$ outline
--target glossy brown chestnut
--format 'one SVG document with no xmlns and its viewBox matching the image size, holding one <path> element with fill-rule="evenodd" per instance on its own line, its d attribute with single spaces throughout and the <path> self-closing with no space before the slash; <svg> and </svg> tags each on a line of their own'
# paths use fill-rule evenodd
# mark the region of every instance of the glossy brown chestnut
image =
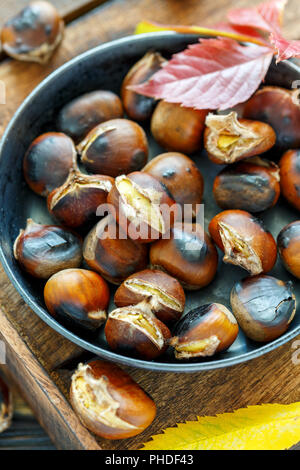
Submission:
<svg viewBox="0 0 300 470">
<path fill-rule="evenodd" d="M 85 238 L 83 250 L 83 255 L 86 262 L 92 269 L 100 273 L 106 279 L 114 284 L 121 284 L 127 277 L 136 272 L 146 268 L 148 261 L 148 250 L 147 245 L 139 244 L 128 238 L 123 230 L 116 223 L 112 216 L 106 216 L 95 226 Z"/>
<path fill-rule="evenodd" d="M 249 277 L 237 282 L 231 292 L 231 304 L 233 312 L 240 326 L 248 337 L 255 341 L 262 342 L 266 342 L 274 340 L 285 333 L 294 317 L 296 310 L 296 300 L 293 292 L 291 280 L 286 283 L 273 277 L 264 275 Z"/>
<path fill-rule="evenodd" d="M 1 433 L 7 429 L 10 425 L 12 420 L 13 412 L 13 399 L 12 394 L 8 386 L 0 376 L 0 433 Z"/>
<path fill-rule="evenodd" d="M 68 176 L 70 169 L 76 165 L 76 150 L 72 140 L 66 135 L 62 133 L 50 132 L 37 137 L 32 143 L 24 156 L 23 165 L 24 176 L 27 183 L 34 192 L 45 197 L 54 189 L 62 185 Z"/>
<path fill-rule="evenodd" d="M 300 221 L 298 220 L 287 225 L 281 230 L 278 236 L 277 241 L 278 248 L 281 259 L 286 269 L 296 277 L 300 280 Z"/>
<path fill-rule="evenodd" d="M 272 269 L 276 261 L 277 255 L 277 248 L 276 243 L 271 233 L 265 230 L 261 221 L 245 211 L 237 210 L 227 210 L 216 215 L 210 222 L 209 227 L 210 234 L 217 245 L 224 253 L 223 262 L 239 266 L 247 270 L 251 275 L 255 275 L 268 272 Z"/>
<path fill-rule="evenodd" d="M 204 231 L 200 225 L 195 223 L 185 223 L 187 224 L 176 223 L 172 229 L 169 239 L 162 239 L 154 243 L 150 249 L 150 262 L 152 267 L 156 269 L 160 269 L 179 280 L 185 289 L 194 290 L 204 287 L 210 283 L 214 278 L 216 274 L 218 262 L 218 258 L 217 251 L 209 236 Z"/>
<path fill-rule="evenodd" d="M 155 317 L 151 306 L 148 300 L 144 301 L 136 305 L 114 309 L 109 315 L 105 327 L 105 333 L 108 344 L 112 350 L 138 357 L 142 359 L 152 360 L 162 355 L 168 347 L 168 341 L 172 336 L 167 326 Z"/>
<path fill-rule="evenodd" d="M 195 152 L 201 148 L 202 144 L 202 136 L 204 128 L 205 120 L 207 114 L 207 110 L 197 110 L 190 108 L 183 107 L 179 104 L 172 103 L 168 103 L 164 101 L 160 101 L 156 107 L 151 120 L 151 131 L 156 141 L 164 148 L 169 151 L 181 152 L 189 154 Z"/>
<path fill-rule="evenodd" d="M 64 269 L 71 268 L 76 268 L 80 266 L 82 259 L 82 243 L 80 238 L 75 234 L 61 227 L 53 225 L 43 225 L 35 223 L 32 219 L 28 219 L 26 228 L 20 232 L 14 243 L 14 256 L 24 270 L 36 278 L 47 279 L 54 274 Z"/>
<path fill-rule="evenodd" d="M 133 172 L 126 176 L 122 175 L 115 179 L 115 183 L 107 198 L 108 203 L 112 206 L 112 214 L 116 219 L 119 224 L 131 239 L 143 243 L 147 243 L 158 239 L 162 236 L 167 234 L 177 216 L 177 206 L 174 199 L 170 196 L 166 188 L 155 178 L 143 172 Z"/>
<path fill-rule="evenodd" d="M 242 209 L 254 213 L 263 211 L 272 207 L 277 203 L 280 193 L 280 178 L 278 165 L 268 160 L 257 157 L 253 158 L 231 165 L 222 170 L 215 179 L 213 187 L 213 194 L 218 205 L 223 209 Z"/>
<path fill-rule="evenodd" d="M 167 152 L 159 155 L 153 159 L 144 167 L 143 171 L 153 176 L 165 185 L 175 200 L 181 207 L 182 212 L 191 222 L 191 217 L 195 217 L 198 209 L 197 205 L 201 204 L 203 194 L 204 184 L 202 175 L 194 162 L 190 158 L 183 154 L 174 152 Z"/>
<path fill-rule="evenodd" d="M 217 164 L 230 164 L 243 159 L 258 155 L 268 150 L 274 146 L 276 139 L 275 133 L 271 126 L 262 122 L 243 119 L 238 119 L 237 112 L 231 112 L 226 115 L 221 115 L 209 114 L 206 119 L 206 128 L 204 132 L 204 145 L 210 159 Z"/>
<path fill-rule="evenodd" d="M 97 360 L 84 364 L 80 364 L 72 377 L 70 392 L 70 398 L 72 406 L 82 422 L 90 431 L 101 437 L 108 439 L 122 439 L 131 437 L 141 433 L 151 424 L 156 415 L 156 407 L 154 402 L 144 391 L 129 375 L 116 365 L 103 361 Z"/>
<path fill-rule="evenodd" d="M 155 99 L 144 96 L 131 91 L 128 87 L 141 84 L 149 80 L 152 76 L 155 73 L 160 69 L 165 60 L 158 52 L 151 51 L 147 53 L 131 68 L 123 81 L 121 89 L 121 97 L 126 113 L 131 120 L 144 121 L 150 118 L 156 103 Z"/>
<path fill-rule="evenodd" d="M 101 124 L 94 128 L 78 146 L 78 150 L 81 155 L 81 161 L 85 167 L 89 172 L 103 174 L 115 177 L 124 173 L 125 174 L 141 169 L 146 163 L 148 155 L 148 145 L 146 136 L 144 130 L 135 122 L 125 119 L 112 119 Z"/>
<path fill-rule="evenodd" d="M 105 121 L 118 118 L 122 118 L 123 114 L 123 107 L 120 99 L 114 92 L 103 90 L 97 90 L 92 92 L 79 96 L 64 106 L 61 110 L 58 116 L 57 125 L 58 130 L 68 135 L 77 143 L 78 143 L 96 126 Z"/>
<path fill-rule="evenodd" d="M 300 212 L 300 150 L 290 150 L 284 153 L 279 163 L 280 169 L 280 177 L 281 191 L 286 200 Z"/>
<path fill-rule="evenodd" d="M 48 209 L 51 215 L 64 225 L 75 229 L 88 229 L 97 221 L 97 210 L 102 204 L 106 204 L 108 194 L 113 186 L 114 182 L 113 178 L 105 175 L 86 175 L 75 169 L 72 169 L 67 179 L 63 185 L 51 192 L 47 199 Z"/>
<path fill-rule="evenodd" d="M 227 350 L 233 343 L 237 337 L 239 329 L 236 319 L 233 315 L 223 304 L 213 303 L 200 306 L 187 313 L 176 325 L 169 345 L 174 346 L 176 359 L 188 359 L 198 357 L 204 357 L 211 356 L 219 352 Z"/>
<path fill-rule="evenodd" d="M 274 130 L 277 136 L 276 143 L 276 148 L 282 151 L 300 147 L 300 109 L 298 96 L 299 94 L 299 89 L 290 90 L 273 86 L 265 86 L 256 92 L 252 98 L 245 104 L 243 115 L 246 118 L 261 121 L 269 124 Z"/>
<path fill-rule="evenodd" d="M 47 63 L 58 45 L 62 40 L 64 28 L 64 23 L 55 7 L 51 3 L 44 1 L 35 1 L 26 6 L 20 13 L 6 22 L 1 31 L 1 40 L 3 50 L 10 56 L 19 60 L 37 62 L 41 64 Z"/>
<path fill-rule="evenodd" d="M 117 290 L 115 294 L 114 301 L 117 307 L 125 307 L 138 304 L 147 298 L 150 305 L 157 318 L 164 323 L 168 324 L 177 321 L 181 316 L 184 310 L 185 302 L 185 296 L 183 288 L 176 279 L 161 271 L 147 269 L 134 274 L 128 277 Z"/>
<path fill-rule="evenodd" d="M 106 319 L 106 310 L 108 306 L 110 293 L 108 286 L 104 279 L 97 273 L 84 269 L 67 269 L 54 274 L 47 282 L 44 289 L 44 299 L 50 314 L 70 324 L 74 323 L 88 330 L 96 330 Z"/>
</svg>

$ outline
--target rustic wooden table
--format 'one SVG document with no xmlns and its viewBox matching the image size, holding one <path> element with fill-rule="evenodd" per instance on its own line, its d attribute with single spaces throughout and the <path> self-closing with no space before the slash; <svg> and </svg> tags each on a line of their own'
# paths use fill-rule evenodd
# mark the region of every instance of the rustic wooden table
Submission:
<svg viewBox="0 0 300 470">
<path fill-rule="evenodd" d="M 127 368 L 131 374 L 153 397 L 158 407 L 158 416 L 153 424 L 144 434 L 128 440 L 111 442 L 94 438 L 79 422 L 68 403 L 68 390 L 71 372 L 78 362 L 90 358 L 88 354 L 49 328 L 28 308 L 0 268 L 0 338 L 4 339 L 7 349 L 7 367 L 39 420 L 58 449 L 136 449 L 152 435 L 178 422 L 195 419 L 197 415 L 212 415 L 251 405 L 263 403 L 289 403 L 300 400 L 300 366 L 292 364 L 292 343 L 287 344 L 263 357 L 241 365 L 226 369 L 187 375 L 158 373 Z M 0 105 L 0 130 L 1 134 L 17 108 L 27 95 L 43 78 L 72 57 L 101 43 L 132 33 L 138 21 L 145 19 L 167 23 L 208 25 L 224 20 L 228 8 L 254 5 L 261 2 L 250 0 L 138 0 L 116 0 L 112 1 L 96 0 L 53 0 L 68 24 L 63 43 L 47 66 L 17 62 L 4 57 L 0 57 L 0 80 L 5 81 L 7 92 L 7 105 Z M 298 0 L 290 0 L 285 17 L 285 32 L 288 37 L 300 38 L 300 13 Z M 0 1 L 0 24 L 29 2 L 25 0 Z"/>
</svg>

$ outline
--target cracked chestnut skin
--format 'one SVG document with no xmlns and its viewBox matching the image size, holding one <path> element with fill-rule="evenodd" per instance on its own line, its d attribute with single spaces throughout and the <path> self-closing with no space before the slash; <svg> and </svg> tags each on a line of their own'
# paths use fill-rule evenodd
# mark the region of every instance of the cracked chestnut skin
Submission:
<svg viewBox="0 0 300 470">
<path fill-rule="evenodd" d="M 0 375 L 0 433 L 6 430 L 10 426 L 13 415 L 13 399 L 12 394 L 8 386 L 2 377 Z"/>
<path fill-rule="evenodd" d="M 283 88 L 272 86 L 265 86 L 259 90 L 246 102 L 243 113 L 243 118 L 252 119 L 264 122 L 270 125 L 274 130 L 277 136 L 275 147 L 278 150 L 283 151 L 300 147 L 300 107 L 298 103 L 298 98 L 299 90 L 290 90 Z"/>
<path fill-rule="evenodd" d="M 32 219 L 28 219 L 27 224 L 24 230 L 22 229 L 15 241 L 14 246 L 14 256 L 24 270 L 36 278 L 47 279 L 54 274 L 64 269 L 71 268 L 76 268 L 80 266 L 82 259 L 82 242 L 80 237 L 62 227 L 51 225 L 43 225 L 35 223 Z"/>
<path fill-rule="evenodd" d="M 261 221 L 245 211 L 237 210 L 227 210 L 216 215 L 211 221 L 209 225 L 209 231 L 216 245 L 225 253 L 223 260 L 224 262 L 236 265 L 245 269 L 252 275 L 269 272 L 275 264 L 277 256 L 277 245 L 271 233 L 265 230 Z M 224 240 L 227 245 L 224 249 Z M 224 238 L 221 235 L 225 233 Z"/>
<path fill-rule="evenodd" d="M 185 295 L 182 287 L 178 280 L 161 271 L 157 270 L 146 269 L 129 276 L 121 285 L 115 293 L 114 302 L 117 307 L 123 307 L 137 304 L 148 298 L 152 305 L 153 311 L 158 319 L 164 323 L 171 324 L 178 320 L 181 316 L 184 310 L 185 302 Z M 160 296 L 160 292 L 162 296 L 167 296 L 174 305 L 164 302 L 164 298 Z"/>
<path fill-rule="evenodd" d="M 156 415 L 156 407 L 154 402 L 151 398 L 128 374 L 115 364 L 99 360 L 95 360 L 85 365 L 80 364 L 72 377 L 70 392 L 70 398 L 72 406 L 82 422 L 90 431 L 101 437 L 108 439 L 122 439 L 132 437 L 144 431 L 152 422 Z M 89 402 L 89 406 L 85 405 Z"/>
<path fill-rule="evenodd" d="M 192 206 L 187 215 L 190 219 L 196 216 L 197 210 L 197 204 L 201 204 L 204 187 L 203 177 L 196 165 L 190 158 L 183 154 L 175 152 L 168 152 L 159 155 L 150 161 L 143 169 L 143 171 L 153 176 L 165 185 L 175 200 L 181 207 L 182 213 L 187 214 L 184 211 L 184 205 L 189 204 Z"/>
<path fill-rule="evenodd" d="M 141 95 L 130 90 L 127 87 L 141 84 L 149 80 L 161 67 L 165 60 L 158 52 L 149 51 L 145 54 L 128 72 L 123 81 L 121 89 L 121 96 L 125 111 L 130 119 L 138 121 L 147 121 L 151 116 L 156 103 L 155 99 Z"/>
<path fill-rule="evenodd" d="M 108 175 L 113 177 L 139 170 L 146 164 L 148 156 L 148 142 L 144 130 L 136 123 L 127 119 L 113 119 L 100 124 L 90 131 L 77 148 L 81 156 L 81 161 L 88 172 Z"/>
<path fill-rule="evenodd" d="M 236 283 L 231 292 L 231 304 L 233 312 L 240 326 L 249 338 L 255 341 L 264 342 L 272 341 L 279 337 L 286 332 L 296 312 L 296 300 L 294 295 L 291 280 L 285 283 L 273 277 L 264 275 L 259 275 L 246 278 Z"/>
<path fill-rule="evenodd" d="M 172 339 L 170 341 L 170 345 L 174 347 L 176 359 L 188 359 L 198 357 L 203 357 L 212 356 L 217 353 L 228 349 L 233 343 L 237 337 L 239 329 L 236 319 L 232 314 L 224 305 L 216 303 L 211 303 L 200 306 L 188 312 L 175 326 Z"/>
<path fill-rule="evenodd" d="M 64 106 L 59 113 L 57 121 L 57 128 L 72 138 L 77 145 L 94 127 L 105 121 L 118 118 L 122 118 L 123 114 L 123 107 L 120 99 L 114 92 L 103 90 L 97 90 L 92 92 L 87 93 L 76 98 Z"/>
<path fill-rule="evenodd" d="M 31 189 L 40 196 L 47 197 L 50 192 L 64 183 L 71 169 L 76 166 L 76 150 L 72 139 L 63 133 L 50 132 L 41 135 L 34 140 L 28 149 L 24 157 L 23 164 L 23 169 L 25 180 Z"/>
<path fill-rule="evenodd" d="M 265 159 L 256 157 L 225 167 L 217 176 L 214 181 L 213 192 L 217 205 L 223 209 L 239 209 L 248 211 L 252 213 L 261 212 L 272 207 L 277 203 L 280 193 L 280 182 L 279 169 L 276 164 Z"/>
<path fill-rule="evenodd" d="M 64 23 L 55 7 L 51 3 L 44 1 L 36 1 L 31 3 L 15 16 L 6 22 L 1 31 L 1 39 L 3 50 L 10 56 L 19 60 L 37 62 L 43 65 L 48 62 L 54 51 L 61 41 L 63 36 L 64 27 Z"/>
<path fill-rule="evenodd" d="M 277 242 L 279 254 L 282 262 L 287 270 L 296 277 L 300 280 L 300 220 L 291 223 L 285 226 L 280 232 L 277 238 Z"/>
<path fill-rule="evenodd" d="M 150 263 L 152 268 L 161 270 L 176 278 L 186 290 L 196 290 L 206 286 L 213 280 L 216 274 L 218 262 L 218 255 L 214 244 L 208 235 L 199 224 L 193 223 L 187 223 L 183 226 L 180 222 L 175 224 L 171 231 L 169 239 L 162 239 L 151 245 L 150 252 Z"/>
<path fill-rule="evenodd" d="M 280 177 L 281 191 L 286 200 L 294 207 L 300 212 L 300 150 L 289 150 L 284 153 L 279 163 L 280 169 Z"/>
<path fill-rule="evenodd" d="M 44 299 L 48 310 L 52 316 L 61 320 L 70 325 L 75 324 L 87 330 L 96 330 L 106 319 L 106 310 L 108 306 L 110 294 L 108 286 L 105 280 L 97 273 L 84 269 L 68 269 L 60 271 L 52 276 L 47 282 L 44 289 Z"/>
<path fill-rule="evenodd" d="M 197 110 L 180 106 L 180 104 L 168 103 L 164 101 L 160 101 L 156 107 L 152 116 L 151 123 L 151 131 L 156 141 L 164 148 L 168 151 L 180 152 L 189 154 L 198 151 L 202 146 L 202 137 L 205 124 L 205 119 L 208 111 L 204 110 Z"/>
</svg>

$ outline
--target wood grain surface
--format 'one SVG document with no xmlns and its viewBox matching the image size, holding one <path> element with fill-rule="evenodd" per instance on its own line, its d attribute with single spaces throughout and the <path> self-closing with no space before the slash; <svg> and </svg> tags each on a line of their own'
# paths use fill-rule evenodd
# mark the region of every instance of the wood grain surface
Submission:
<svg viewBox="0 0 300 470">
<path fill-rule="evenodd" d="M 89 359 L 89 355 L 53 331 L 38 318 L 25 304 L 0 267 L 0 331 L 7 344 L 8 366 L 23 390 L 37 417 L 58 447 L 78 449 L 100 447 L 104 449 L 137 449 L 153 435 L 178 422 L 195 419 L 197 415 L 211 415 L 250 405 L 264 403 L 290 403 L 300 400 L 300 366 L 292 363 L 292 342 L 261 358 L 231 368 L 194 374 L 155 373 L 131 368 L 124 368 L 153 396 L 158 408 L 158 415 L 152 426 L 141 435 L 128 440 L 111 442 L 100 439 L 95 440 L 79 423 L 68 403 L 68 392 L 72 370 L 80 360 Z M 18 106 L 33 88 L 54 69 L 76 55 L 103 42 L 132 33 L 137 23 L 143 19 L 153 20 L 166 23 L 199 24 L 207 25 L 224 20 L 226 12 L 229 8 L 256 4 L 260 1 L 201 0 L 118 0 L 109 1 L 68 25 L 64 41 L 49 64 L 44 67 L 34 64 L 22 63 L 7 59 L 0 63 L 0 78 L 7 86 L 7 104 L 0 106 L 0 135 Z M 300 38 L 300 13 L 298 0 L 291 0 L 285 16 L 285 31 L 289 37 Z M 85 2 L 66 0 L 60 3 L 65 8 Z M 16 5 L 25 2 L 2 2 Z"/>
</svg>

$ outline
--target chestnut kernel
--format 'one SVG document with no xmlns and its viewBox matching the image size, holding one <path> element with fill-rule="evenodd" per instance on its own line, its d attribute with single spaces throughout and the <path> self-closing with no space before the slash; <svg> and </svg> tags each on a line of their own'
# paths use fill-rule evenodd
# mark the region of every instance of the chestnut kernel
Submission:
<svg viewBox="0 0 300 470">
<path fill-rule="evenodd" d="M 21 230 L 14 243 L 13 251 L 15 259 L 17 260 L 23 269 L 36 278 L 47 279 L 54 274 L 64 269 L 71 268 L 76 268 L 80 266 L 82 259 L 82 241 L 77 235 L 61 227 L 53 225 L 43 225 L 35 223 L 32 219 L 27 219 L 26 228 Z"/>
<path fill-rule="evenodd" d="M 115 177 L 124 173 L 125 174 L 139 170 L 145 165 L 148 157 L 148 142 L 144 130 L 135 122 L 125 119 L 113 119 L 100 124 L 94 128 L 78 146 L 78 150 L 81 155 L 81 161 L 85 167 L 89 172 L 103 174 Z"/>
<path fill-rule="evenodd" d="M 102 219 L 89 233 L 84 240 L 83 253 L 83 257 L 90 268 L 100 273 L 106 279 L 114 284 L 121 284 L 127 277 L 136 272 L 146 268 L 148 261 L 148 250 L 146 245 L 139 244 L 128 238 L 125 232 L 116 223 L 112 216 L 109 215 Z"/>
<path fill-rule="evenodd" d="M 274 163 L 268 160 L 257 157 L 250 158 L 252 159 L 242 161 L 224 168 L 215 179 L 213 187 L 213 194 L 218 205 L 223 209 L 239 209 L 248 211 L 254 213 L 263 211 L 272 207 L 277 203 L 280 193 L 280 179 L 278 166 Z"/>
<path fill-rule="evenodd" d="M 144 431 L 152 422 L 156 415 L 156 407 L 153 401 L 135 381 L 124 371 L 116 365 L 105 361 L 95 360 L 84 365 L 80 363 L 72 378 L 70 393 L 70 398 L 72 406 L 82 422 L 88 429 L 100 437 L 112 440 L 132 437 Z"/>
<path fill-rule="evenodd" d="M 45 197 L 54 189 L 62 185 L 68 176 L 70 169 L 76 166 L 76 150 L 73 141 L 66 135 L 62 133 L 50 132 L 37 137 L 32 143 L 24 156 L 23 165 L 24 176 L 27 183 L 34 192 Z"/>
<path fill-rule="evenodd" d="M 147 243 L 156 240 L 167 233 L 169 229 L 173 224 L 177 214 L 177 207 L 175 201 L 169 194 L 166 188 L 155 178 L 143 172 L 134 172 L 126 176 L 122 175 L 115 179 L 115 183 L 108 196 L 108 203 L 112 205 L 114 209 L 113 214 L 120 225 L 126 232 L 131 239 L 138 241 L 142 243 Z"/>
<path fill-rule="evenodd" d="M 177 279 L 183 286 L 186 290 L 195 290 L 207 286 L 214 278 L 216 274 L 218 262 L 218 257 L 216 248 L 210 238 L 199 224 L 193 223 L 176 223 L 171 230 L 169 239 L 162 239 L 151 245 L 150 252 L 150 260 L 151 266 L 155 269 L 161 269 Z"/>
<path fill-rule="evenodd" d="M 120 99 L 114 92 L 103 90 L 97 90 L 80 96 L 68 103 L 62 108 L 58 116 L 57 125 L 58 130 L 68 135 L 77 143 L 78 143 L 95 127 L 101 123 L 113 119 L 122 118 L 123 114 L 123 107 Z"/>
<path fill-rule="evenodd" d="M 10 427 L 13 415 L 13 399 L 12 394 L 8 386 L 0 375 L 0 433 L 4 432 L 8 428 Z"/>
<path fill-rule="evenodd" d="M 258 155 L 272 148 L 276 140 L 276 136 L 274 131 L 271 126 L 262 122 L 243 119 L 238 119 L 237 112 L 231 112 L 226 115 L 217 115 L 210 113 L 206 118 L 206 128 L 204 132 L 204 145 L 210 159 L 217 164 L 230 164 L 243 159 Z"/>
<path fill-rule="evenodd" d="M 291 90 L 273 86 L 265 86 L 259 90 L 246 102 L 243 113 L 243 117 L 260 121 L 267 123 L 274 129 L 277 138 L 275 145 L 277 149 L 282 151 L 300 147 L 300 107 L 298 101 L 299 89 Z"/>
<path fill-rule="evenodd" d="M 186 314 L 175 326 L 173 336 L 170 341 L 170 345 L 174 347 L 176 359 L 186 359 L 211 356 L 219 352 L 227 350 L 233 343 L 237 337 L 239 329 L 236 319 L 233 315 L 224 305 L 216 303 L 212 303 L 197 307 Z"/>
<path fill-rule="evenodd" d="M 283 228 L 280 232 L 277 239 L 277 243 L 280 257 L 286 269 L 292 274 L 300 280 L 300 221 L 294 221 Z"/>
<path fill-rule="evenodd" d="M 173 152 L 167 152 L 159 155 L 150 161 L 143 169 L 143 171 L 158 179 L 169 191 L 177 203 L 181 206 L 185 219 L 195 217 L 197 213 L 197 205 L 201 204 L 204 186 L 203 177 L 200 171 L 192 160 L 184 154 Z M 191 211 L 186 209 L 189 204 L 191 207 Z"/>
<path fill-rule="evenodd" d="M 168 341 L 171 337 L 171 333 L 165 324 L 158 320 L 154 314 L 152 307 L 148 300 L 144 301 L 136 305 L 114 309 L 109 315 L 105 327 L 105 333 L 108 344 L 112 350 L 129 354 L 147 360 L 152 360 L 162 355 L 168 347 Z"/>
<path fill-rule="evenodd" d="M 31 3 L 15 16 L 6 22 L 1 31 L 1 39 L 3 50 L 10 56 L 18 60 L 36 62 L 42 64 L 46 64 L 61 41 L 63 36 L 64 27 L 64 23 L 55 7 L 51 3 L 44 1 L 36 1 Z"/>
<path fill-rule="evenodd" d="M 207 110 L 197 110 L 190 108 L 183 107 L 179 104 L 160 101 L 154 111 L 151 122 L 151 131 L 156 141 L 164 148 L 169 151 L 181 152 L 189 154 L 195 152 L 201 148 L 202 144 L 202 138 Z"/>
<path fill-rule="evenodd" d="M 293 291 L 291 281 L 285 283 L 273 277 L 264 275 L 249 277 L 237 282 L 231 292 L 231 304 L 233 312 L 240 326 L 248 337 L 255 341 L 262 342 L 266 342 L 274 340 L 285 333 L 294 317 L 296 310 L 296 300 Z"/>
<path fill-rule="evenodd" d="M 130 90 L 130 86 L 142 84 L 150 79 L 162 66 L 165 60 L 159 53 L 150 51 L 143 56 L 128 72 L 123 81 L 121 89 L 121 96 L 125 111 L 129 118 L 138 121 L 144 121 L 150 118 L 157 100 L 136 93 Z"/>
<path fill-rule="evenodd" d="M 281 190 L 283 195 L 288 202 L 300 212 L 300 150 L 290 150 L 284 153 L 279 163 L 280 169 L 280 178 Z"/>
<path fill-rule="evenodd" d="M 268 272 L 272 269 L 276 261 L 277 255 L 277 248 L 276 243 L 271 233 L 265 230 L 261 221 L 245 211 L 237 210 L 227 210 L 216 215 L 211 221 L 209 225 L 209 230 L 212 237 L 217 246 L 224 252 L 223 262 L 242 267 L 252 275 Z"/>
<path fill-rule="evenodd" d="M 103 278 L 97 273 L 84 269 L 67 269 L 54 274 L 47 282 L 44 289 L 44 297 L 45 303 L 51 315 L 69 323 L 74 323 L 88 330 L 96 330 L 106 319 L 106 311 L 109 301 L 109 289 L 107 284 Z"/>
<path fill-rule="evenodd" d="M 138 304 L 147 298 L 150 305 L 157 318 L 164 323 L 172 323 L 180 318 L 184 310 L 185 302 L 185 295 L 182 287 L 176 279 L 161 271 L 148 269 L 134 274 L 128 277 L 117 290 L 115 294 L 114 301 L 117 307 L 125 307 Z"/>
<path fill-rule="evenodd" d="M 113 178 L 105 175 L 86 175 L 75 169 L 72 169 L 65 183 L 51 192 L 47 199 L 49 213 L 64 225 L 75 229 L 87 229 L 97 221 L 97 208 L 106 203 L 108 194 L 113 186 L 114 182 Z"/>
</svg>

